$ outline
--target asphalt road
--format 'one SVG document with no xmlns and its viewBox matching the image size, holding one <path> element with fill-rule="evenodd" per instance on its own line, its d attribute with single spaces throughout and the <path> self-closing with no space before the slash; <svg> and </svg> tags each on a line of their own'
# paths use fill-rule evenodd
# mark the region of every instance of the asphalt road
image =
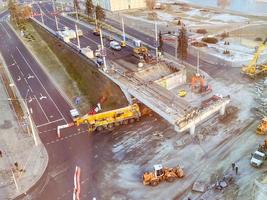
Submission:
<svg viewBox="0 0 267 200">
<path fill-rule="evenodd" d="M 74 185 L 73 180 L 74 171 L 76 165 L 81 167 L 81 190 L 83 193 L 82 199 L 91 199 L 98 196 L 93 184 L 93 174 L 96 167 L 93 165 L 91 148 L 93 144 L 92 136 L 88 135 L 86 129 L 82 127 L 77 128 L 75 127 L 65 129 L 61 132 L 62 136 L 59 140 L 57 137 L 56 129 L 58 125 L 65 124 L 71 122 L 69 111 L 71 107 L 67 101 L 63 97 L 58 89 L 54 86 L 49 77 L 31 54 L 17 37 L 6 21 L 0 23 L 0 47 L 1 53 L 7 65 L 15 84 L 21 95 L 26 102 L 39 132 L 39 135 L 47 150 L 49 155 L 49 164 L 44 174 L 37 184 L 26 194 L 17 199 L 38 199 L 42 200 L 53 199 L 71 199 L 73 195 L 73 189 Z"/>
</svg>

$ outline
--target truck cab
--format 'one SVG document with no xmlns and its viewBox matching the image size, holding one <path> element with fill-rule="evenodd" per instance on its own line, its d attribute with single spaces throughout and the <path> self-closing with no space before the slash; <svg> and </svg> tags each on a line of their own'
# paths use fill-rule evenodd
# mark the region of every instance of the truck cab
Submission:
<svg viewBox="0 0 267 200">
<path fill-rule="evenodd" d="M 262 166 L 262 165 L 266 159 L 266 154 L 262 152 L 257 150 L 257 152 L 256 150 L 253 154 L 252 152 L 252 155 L 250 163 L 252 166 L 257 167 L 257 168 Z"/>
<path fill-rule="evenodd" d="M 80 117 L 80 115 L 77 109 L 74 109 L 70 110 L 70 112 L 73 122 L 76 122 Z"/>
</svg>

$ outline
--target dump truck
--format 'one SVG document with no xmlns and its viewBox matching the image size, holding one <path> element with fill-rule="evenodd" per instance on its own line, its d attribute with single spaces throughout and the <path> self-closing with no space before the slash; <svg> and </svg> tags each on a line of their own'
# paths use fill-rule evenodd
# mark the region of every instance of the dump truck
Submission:
<svg viewBox="0 0 267 200">
<path fill-rule="evenodd" d="M 261 121 L 256 130 L 256 133 L 260 135 L 263 135 L 267 133 L 267 117 L 264 117 Z"/>
<path fill-rule="evenodd" d="M 251 165 L 258 168 L 262 166 L 264 162 L 267 158 L 267 140 L 265 140 L 263 145 L 259 145 L 258 149 L 253 153 L 251 154 L 251 158 L 250 163 Z"/>
<path fill-rule="evenodd" d="M 169 168 L 164 168 L 161 164 L 157 164 L 155 165 L 154 166 L 154 172 L 145 172 L 143 175 L 143 184 L 146 185 L 156 186 L 162 181 L 172 182 L 176 179 L 184 177 L 184 172 L 182 168 L 178 166 L 179 167 Z"/>
<path fill-rule="evenodd" d="M 94 130 L 100 131 L 104 129 L 109 129 L 115 126 L 117 126 L 123 124 L 133 123 L 135 121 L 139 121 L 140 116 L 141 118 L 141 113 L 138 104 L 135 103 L 126 107 L 101 113 L 93 114 L 94 115 L 89 114 L 83 115 L 85 116 L 79 117 L 77 116 L 77 112 L 73 111 L 76 109 L 72 110 L 73 115 L 74 113 L 73 120 L 74 124 L 78 126 L 81 124 L 87 124 L 89 132 L 91 132 L 96 131 Z"/>
</svg>

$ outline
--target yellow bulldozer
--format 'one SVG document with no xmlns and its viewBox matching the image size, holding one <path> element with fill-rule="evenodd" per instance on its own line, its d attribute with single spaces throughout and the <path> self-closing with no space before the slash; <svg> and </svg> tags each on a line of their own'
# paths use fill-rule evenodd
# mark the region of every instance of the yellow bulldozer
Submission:
<svg viewBox="0 0 267 200">
<path fill-rule="evenodd" d="M 146 185 L 156 186 L 162 181 L 172 182 L 176 179 L 184 177 L 184 172 L 182 168 L 178 166 L 179 167 L 171 168 L 165 168 L 160 164 L 156 164 L 158 165 L 154 165 L 154 172 L 145 172 L 143 175 L 143 184 Z"/>
<path fill-rule="evenodd" d="M 267 133 L 267 117 L 264 117 L 261 121 L 256 130 L 256 133 L 260 135 L 263 135 Z"/>
<path fill-rule="evenodd" d="M 264 42 L 258 47 L 256 53 L 255 53 L 253 58 L 247 66 L 242 67 L 242 68 L 241 72 L 247 75 L 252 78 L 254 78 L 259 75 L 265 74 L 267 71 L 267 65 L 261 64 L 262 65 L 257 64 L 258 58 L 259 60 L 260 55 L 264 50 L 266 47 L 267 37 Z"/>
<path fill-rule="evenodd" d="M 139 59 L 139 60 L 143 61 L 148 64 L 155 64 L 157 62 L 155 58 L 153 58 L 153 56 L 149 54 L 149 52 L 147 48 L 143 46 L 139 46 L 141 47 L 137 47 L 133 49 L 133 55 Z"/>
</svg>

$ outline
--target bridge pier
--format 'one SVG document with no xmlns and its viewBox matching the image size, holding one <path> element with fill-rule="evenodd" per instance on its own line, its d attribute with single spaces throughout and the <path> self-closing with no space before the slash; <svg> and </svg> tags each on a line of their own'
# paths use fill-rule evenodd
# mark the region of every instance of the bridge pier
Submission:
<svg viewBox="0 0 267 200">
<path fill-rule="evenodd" d="M 225 104 L 221 106 L 220 111 L 220 115 L 224 115 L 225 113 L 225 109 L 226 105 Z"/>
<path fill-rule="evenodd" d="M 194 135 L 195 133 L 195 126 L 197 125 L 193 124 L 192 124 L 189 129 L 190 129 L 190 135 Z"/>
</svg>

